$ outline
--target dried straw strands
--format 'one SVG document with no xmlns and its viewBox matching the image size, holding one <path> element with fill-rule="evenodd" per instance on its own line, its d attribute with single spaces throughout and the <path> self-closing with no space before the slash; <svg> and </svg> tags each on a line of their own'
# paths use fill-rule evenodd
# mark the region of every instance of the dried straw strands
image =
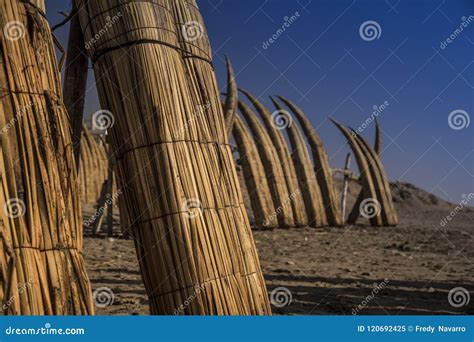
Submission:
<svg viewBox="0 0 474 342">
<path fill-rule="evenodd" d="M 351 132 L 345 127 L 334 120 L 331 120 L 347 139 L 354 153 L 358 164 L 364 193 L 364 197 L 368 202 L 359 208 L 370 221 L 373 226 L 396 225 L 397 221 L 396 215 L 391 196 L 388 182 L 384 171 L 379 159 L 369 145 L 355 132 Z"/>
<path fill-rule="evenodd" d="M 317 180 L 321 190 L 326 211 L 327 218 L 330 225 L 339 226 L 343 224 L 340 212 L 340 207 L 333 181 L 332 174 L 327 154 L 320 138 L 313 126 L 301 109 L 296 106 L 293 102 L 281 96 L 277 97 L 291 110 L 298 120 L 306 136 L 308 143 L 311 148 L 316 171 Z"/>
<path fill-rule="evenodd" d="M 250 130 L 253 134 L 255 144 L 259 152 L 260 157 L 263 164 L 274 205 L 277 209 L 274 214 L 277 218 L 281 227 L 294 227 L 295 223 L 293 215 L 293 211 L 290 203 L 291 199 L 291 194 L 288 189 L 283 169 L 277 152 L 265 129 L 255 114 L 246 104 L 239 100 L 238 107 L 241 113 L 249 125 Z"/>
<path fill-rule="evenodd" d="M 105 146 L 98 143 L 93 136 L 91 132 L 87 127 L 83 126 L 83 130 L 80 147 L 81 149 L 80 155 L 79 176 L 79 180 L 81 199 L 83 203 L 96 203 L 99 199 L 104 182 L 107 180 L 108 168 L 108 160 Z"/>
<path fill-rule="evenodd" d="M 233 135 L 236 142 L 240 157 L 240 163 L 250 199 L 256 227 L 263 228 L 274 228 L 278 227 L 278 221 L 274 215 L 275 209 L 272 199 L 264 168 L 259 155 L 252 138 L 243 121 L 239 116 L 234 116 Z"/>
<path fill-rule="evenodd" d="M 116 152 L 118 173 L 129 219 L 132 227 L 142 274 L 153 314 L 269 314 L 270 308 L 247 216 L 241 204 L 242 200 L 231 151 L 229 146 L 215 81 L 206 70 L 211 65 L 197 63 L 198 58 L 183 58 L 177 38 L 177 30 L 170 1 L 165 0 L 121 2 L 117 0 L 76 0 L 85 40 L 93 42 L 90 51 L 98 83 L 98 90 L 102 106 L 114 113 L 115 123 L 111 130 L 113 148 Z"/>
<path fill-rule="evenodd" d="M 292 199 L 290 204 L 293 210 L 293 215 L 296 226 L 308 226 L 308 220 L 303 199 L 301 195 L 298 179 L 291 155 L 281 130 L 286 128 L 287 125 L 291 123 L 291 118 L 287 118 L 281 113 L 277 112 L 275 117 L 273 117 L 266 107 L 247 91 L 241 89 L 240 91 L 246 95 L 257 111 L 261 118 L 278 155 L 283 169 L 288 190 L 292 194 L 297 194 Z"/>
<path fill-rule="evenodd" d="M 0 227 L 0 298 L 3 313 L 32 315 L 55 314 L 93 314 L 93 308 L 91 292 L 82 255 L 82 220 L 68 118 L 62 100 L 59 73 L 51 33 L 44 15 L 44 3 L 40 1 L 26 3 L 15 0 L 0 1 L 0 26 L 3 30 L 0 42 L 0 126 L 2 130 L 0 137 Z"/>
<path fill-rule="evenodd" d="M 301 189 L 304 202 L 309 223 L 307 225 L 314 227 L 327 226 L 328 224 L 322 196 L 308 149 L 304 138 L 297 124 L 292 122 L 290 117 L 288 119 L 290 123 L 286 128 L 291 146 L 291 154 L 296 172 L 298 177 L 299 187 Z M 271 98 L 271 99 L 279 113 L 285 113 L 285 112 L 281 105 L 275 99 Z"/>
<path fill-rule="evenodd" d="M 347 224 L 355 224 L 360 215 L 360 206 L 364 198 L 364 191 L 362 188 L 358 195 L 351 211 L 347 219 Z M 375 121 L 376 125 L 375 134 L 374 149 L 376 153 L 379 157 L 381 156 L 382 148 L 381 128 L 379 122 L 376 118 Z"/>
</svg>

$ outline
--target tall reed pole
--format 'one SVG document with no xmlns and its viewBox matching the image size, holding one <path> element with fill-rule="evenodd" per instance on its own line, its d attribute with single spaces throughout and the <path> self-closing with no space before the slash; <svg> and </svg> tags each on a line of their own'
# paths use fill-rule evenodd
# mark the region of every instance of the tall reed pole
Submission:
<svg viewBox="0 0 474 342">
<path fill-rule="evenodd" d="M 94 310 L 90 286 L 82 254 L 82 220 L 76 171 L 67 112 L 64 107 L 59 73 L 52 36 L 44 11 L 44 1 L 1 0 L 0 5 L 0 25 L 1 30 L 0 51 L 0 186 L 0 297 L 3 314 L 40 315 L 59 315 L 92 314 Z"/>
<path fill-rule="evenodd" d="M 181 34 L 189 40 L 195 39 L 194 33 L 184 21 L 180 34 L 177 30 L 181 26 L 176 19 L 176 2 L 163 0 L 147 1 L 91 0 L 87 1 L 75 0 L 86 41 L 92 41 L 89 53 L 93 62 L 101 104 L 114 125 L 110 127 L 112 147 L 116 153 L 117 169 L 128 218 L 132 229 L 142 275 L 149 299 L 151 314 L 226 314 L 241 315 L 270 313 L 269 303 L 248 219 L 245 210 L 230 147 L 227 142 L 227 135 L 217 87 L 209 58 L 203 58 L 195 52 L 188 52 L 178 40 Z M 200 16 L 199 10 L 193 5 L 194 16 Z M 198 29 L 204 25 L 196 25 L 198 19 L 190 22 Z M 200 30 L 197 37 L 204 37 Z"/>
</svg>

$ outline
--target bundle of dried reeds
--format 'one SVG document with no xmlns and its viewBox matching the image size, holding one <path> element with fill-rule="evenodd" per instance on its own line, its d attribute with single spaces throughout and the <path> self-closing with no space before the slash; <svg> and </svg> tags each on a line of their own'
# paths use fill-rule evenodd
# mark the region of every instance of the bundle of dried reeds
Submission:
<svg viewBox="0 0 474 342">
<path fill-rule="evenodd" d="M 84 126 L 83 127 L 81 142 L 80 146 L 81 150 L 80 154 L 79 177 L 80 190 L 81 194 L 81 199 L 83 203 L 96 203 L 100 196 L 102 187 L 108 176 L 108 162 L 106 149 L 104 144 L 100 144 L 94 137 L 90 130 Z"/>
<path fill-rule="evenodd" d="M 362 188 L 358 195 L 351 211 L 347 219 L 347 224 L 355 224 L 360 215 L 360 206 L 364 198 L 364 191 Z M 381 129 L 379 121 L 375 119 L 376 126 L 375 131 L 374 152 L 380 157 L 382 152 L 382 144 Z"/>
<path fill-rule="evenodd" d="M 93 308 L 91 292 L 82 255 L 82 219 L 68 117 L 62 101 L 59 72 L 56 61 L 51 32 L 44 15 L 44 5 L 43 1 L 23 2 L 16 0 L 5 0 L 0 2 L 0 25 L 2 32 L 0 43 L 0 126 L 2 130 L 0 138 L 0 201 L 2 205 L 0 218 L 0 301 L 3 305 L 2 310 L 5 314 L 93 314 Z"/>
<path fill-rule="evenodd" d="M 293 161 L 286 142 L 282 132 L 284 129 L 291 125 L 291 117 L 286 117 L 284 112 L 275 112 L 274 114 L 270 113 L 266 107 L 255 97 L 247 91 L 240 89 L 240 91 L 246 95 L 257 111 L 262 119 L 265 127 L 279 157 L 283 170 L 289 192 L 293 194 L 299 194 L 291 200 L 291 205 L 296 226 L 306 226 L 308 223 L 308 219 L 306 213 L 304 201 L 301 195 L 298 179 Z"/>
<path fill-rule="evenodd" d="M 223 115 L 211 65 L 195 54 L 186 59 L 186 51 L 178 44 L 177 27 L 173 15 L 176 11 L 169 1 L 76 0 L 86 42 L 92 42 L 89 51 L 98 81 L 98 91 L 102 106 L 114 114 L 116 124 L 111 128 L 112 146 L 116 153 L 118 175 L 134 237 L 143 278 L 153 314 L 269 314 L 270 308 L 247 216 L 241 204 L 242 200 L 231 151 L 227 141 Z"/>
<path fill-rule="evenodd" d="M 368 200 L 366 204 L 361 203 L 359 210 L 365 217 L 369 218 L 372 226 L 381 226 L 386 225 L 391 226 L 397 224 L 397 218 L 391 195 L 390 189 L 384 169 L 379 158 L 366 141 L 355 131 L 350 131 L 345 127 L 334 120 L 332 120 L 347 139 L 356 158 L 359 168 L 362 185 L 365 199 Z"/>
<path fill-rule="evenodd" d="M 320 187 L 326 211 L 327 218 L 330 225 L 339 226 L 343 224 L 340 212 L 340 207 L 333 181 L 332 174 L 327 154 L 322 142 L 319 136 L 304 112 L 291 101 L 281 96 L 277 97 L 291 110 L 298 120 L 304 132 L 309 145 L 311 147 L 318 183 Z"/>
<path fill-rule="evenodd" d="M 292 148 L 291 153 L 294 165 L 298 178 L 299 186 L 301 190 L 308 219 L 308 225 L 314 227 L 324 226 L 328 225 L 324 204 L 319 185 L 314 171 L 314 167 L 304 138 L 297 124 L 291 122 L 291 118 L 287 118 L 290 122 L 286 126 L 290 143 Z M 285 111 L 281 105 L 275 99 L 270 97 L 278 112 L 284 115 Z"/>
<path fill-rule="evenodd" d="M 265 129 L 255 114 L 246 104 L 239 100 L 238 107 L 241 113 L 249 125 L 250 130 L 253 134 L 255 144 L 259 152 L 259 155 L 263 164 L 268 183 L 272 197 L 273 202 L 276 209 L 274 214 L 277 218 L 281 227 L 295 227 L 292 207 L 290 203 L 293 196 L 288 190 L 282 166 L 277 152 Z M 295 194 L 298 196 L 301 194 Z"/>
<path fill-rule="evenodd" d="M 256 227 L 263 228 L 273 228 L 278 227 L 278 221 L 274 215 L 275 207 L 271 195 L 264 168 L 259 155 L 252 138 L 245 124 L 239 116 L 234 116 L 233 135 L 236 142 L 239 153 L 239 158 L 252 207 Z"/>
</svg>

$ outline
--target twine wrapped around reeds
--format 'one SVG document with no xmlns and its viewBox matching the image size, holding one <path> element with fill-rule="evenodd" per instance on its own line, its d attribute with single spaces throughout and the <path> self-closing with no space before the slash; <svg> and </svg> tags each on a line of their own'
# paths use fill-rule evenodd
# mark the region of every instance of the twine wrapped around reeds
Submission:
<svg viewBox="0 0 474 342">
<path fill-rule="evenodd" d="M 327 154 L 323 144 L 319 136 L 304 112 L 291 101 L 281 96 L 277 96 L 293 113 L 295 115 L 301 126 L 312 152 L 318 183 L 320 187 L 326 211 L 327 218 L 330 225 L 339 226 L 343 225 L 340 209 L 339 201 L 337 195 Z"/>
<path fill-rule="evenodd" d="M 291 155 L 297 175 L 300 189 L 301 189 L 308 220 L 308 225 L 314 227 L 327 226 L 328 224 L 323 200 L 318 182 L 314 170 L 314 166 L 311 159 L 304 137 L 297 124 L 291 121 L 291 118 L 287 118 L 288 122 L 286 128 L 291 146 Z M 281 105 L 275 99 L 270 97 L 278 113 L 284 116 L 288 115 Z"/>
<path fill-rule="evenodd" d="M 101 105 L 114 114 L 115 124 L 110 130 L 112 146 L 116 152 L 117 168 L 128 218 L 132 227 L 142 276 L 148 295 L 152 314 L 270 314 L 269 304 L 248 219 L 242 204 L 242 197 L 230 148 L 228 144 L 223 115 L 211 64 L 196 51 L 191 54 L 178 43 L 177 21 L 174 16 L 188 16 L 189 2 L 159 0 L 147 1 L 92 0 L 86 1 L 76 0 L 86 44 L 91 41 L 89 53 L 93 61 Z M 193 5 L 194 17 L 200 13 Z"/>
<path fill-rule="evenodd" d="M 293 215 L 293 211 L 290 202 L 292 196 L 288 189 L 284 174 L 278 154 L 264 127 L 258 119 L 256 115 L 246 104 L 239 100 L 238 107 L 242 115 L 246 121 L 253 135 L 255 144 L 257 147 L 264 168 L 274 205 L 278 210 L 275 211 L 275 214 L 281 227 L 294 227 L 295 223 Z"/>
<path fill-rule="evenodd" d="M 296 226 L 307 226 L 308 220 L 306 213 L 304 201 L 299 187 L 299 183 L 295 168 L 286 142 L 281 130 L 284 130 L 289 124 L 291 127 L 291 117 L 286 117 L 283 112 L 270 113 L 266 107 L 255 97 L 247 91 L 240 89 L 241 92 L 246 95 L 257 111 L 262 119 L 263 123 L 279 157 L 281 163 L 288 189 L 291 194 L 299 194 L 291 199 L 290 206 L 292 207 L 294 220 Z"/>
<path fill-rule="evenodd" d="M 274 228 L 278 227 L 278 221 L 275 215 L 275 207 L 271 195 L 264 168 L 259 155 L 252 138 L 242 119 L 238 116 L 234 116 L 233 135 L 236 142 L 240 157 L 239 159 L 251 203 L 252 211 L 254 215 L 255 226 L 259 228 Z"/>
<path fill-rule="evenodd" d="M 5 0 L 0 2 L 0 26 L 3 30 L 0 42 L 0 125 L 2 129 L 0 137 L 0 239 L 0 299 L 3 314 L 41 315 L 48 314 L 93 314 L 93 308 L 91 291 L 82 255 L 82 220 L 76 171 L 67 112 L 63 104 L 59 73 L 50 29 L 45 18 L 43 1 L 22 2 L 17 0 Z"/>
</svg>

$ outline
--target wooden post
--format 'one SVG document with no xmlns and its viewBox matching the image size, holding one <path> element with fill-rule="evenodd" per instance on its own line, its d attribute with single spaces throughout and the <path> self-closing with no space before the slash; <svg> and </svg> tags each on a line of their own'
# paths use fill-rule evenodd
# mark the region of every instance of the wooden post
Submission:
<svg viewBox="0 0 474 342">
<path fill-rule="evenodd" d="M 345 219 L 346 205 L 348 186 L 350 176 L 349 174 L 350 170 L 351 158 L 351 153 L 348 153 L 346 157 L 345 166 L 346 173 L 344 174 L 343 183 L 343 188 L 341 198 L 342 218 L 342 223 L 345 224 Z"/>
</svg>

